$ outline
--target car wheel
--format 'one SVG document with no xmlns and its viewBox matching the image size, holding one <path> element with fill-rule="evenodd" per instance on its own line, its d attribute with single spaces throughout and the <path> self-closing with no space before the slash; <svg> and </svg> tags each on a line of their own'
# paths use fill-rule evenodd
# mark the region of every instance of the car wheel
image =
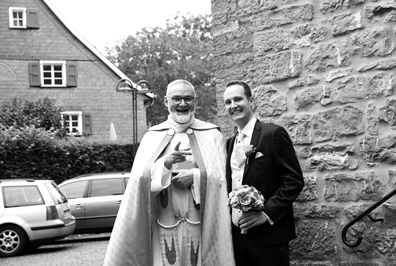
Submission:
<svg viewBox="0 0 396 266">
<path fill-rule="evenodd" d="M 16 226 L 10 225 L 7 225 L 0 227 L 0 256 L 5 257 L 15 256 L 21 254 L 25 249 L 28 243 L 28 238 L 23 230 Z"/>
</svg>

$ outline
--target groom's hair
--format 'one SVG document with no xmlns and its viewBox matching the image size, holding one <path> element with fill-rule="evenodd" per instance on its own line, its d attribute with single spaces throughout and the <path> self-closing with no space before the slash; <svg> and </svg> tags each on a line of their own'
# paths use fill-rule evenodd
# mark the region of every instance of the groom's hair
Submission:
<svg viewBox="0 0 396 266">
<path fill-rule="evenodd" d="M 226 84 L 226 88 L 231 86 L 234 85 L 239 85 L 243 87 L 245 96 L 246 96 L 248 100 L 252 97 L 252 93 L 250 88 L 248 84 L 242 81 L 236 80 L 232 80 L 234 81 L 231 81 Z"/>
</svg>

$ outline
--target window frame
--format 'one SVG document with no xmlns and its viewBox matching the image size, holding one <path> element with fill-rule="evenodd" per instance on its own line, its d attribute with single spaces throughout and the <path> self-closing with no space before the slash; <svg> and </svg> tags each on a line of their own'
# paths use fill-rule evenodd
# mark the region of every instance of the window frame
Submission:
<svg viewBox="0 0 396 266">
<path fill-rule="evenodd" d="M 40 78 L 41 86 L 44 87 L 66 87 L 67 80 L 66 65 L 66 61 L 40 61 Z M 48 77 L 45 77 L 45 73 L 49 73 L 47 69 L 44 72 L 44 67 L 49 66 L 50 66 L 51 68 L 51 72 L 50 70 L 51 76 L 51 84 L 46 84 L 45 85 L 44 80 L 48 80 Z M 55 80 L 60 78 L 55 77 L 55 73 L 56 75 L 57 73 L 61 73 L 61 80 L 62 80 L 61 84 L 56 84 Z M 59 71 L 54 69 L 55 66 L 61 66 L 61 71 Z"/>
<path fill-rule="evenodd" d="M 21 29 L 27 28 L 27 9 L 24 7 L 9 7 L 9 26 L 10 28 Z M 14 19 L 14 15 L 13 13 L 17 11 L 18 12 L 22 12 L 22 16 L 21 21 L 22 19 L 22 25 L 20 26 L 17 25 L 17 26 L 14 25 L 14 21 L 15 19 L 19 19 L 20 18 L 16 18 Z"/>
<path fill-rule="evenodd" d="M 67 134 L 71 136 L 82 136 L 83 134 L 83 115 L 82 111 L 62 111 L 61 114 L 62 125 L 64 128 L 65 130 L 65 122 L 64 117 L 65 115 L 68 116 L 78 115 L 77 124 L 78 122 L 77 129 L 78 129 L 77 132 L 72 132 L 73 126 L 69 124 L 69 131 Z"/>
</svg>

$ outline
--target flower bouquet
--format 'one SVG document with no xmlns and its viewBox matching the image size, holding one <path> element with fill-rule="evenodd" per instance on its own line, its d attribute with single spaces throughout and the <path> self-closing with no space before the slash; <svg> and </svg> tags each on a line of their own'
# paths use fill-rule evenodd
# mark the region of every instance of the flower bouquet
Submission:
<svg viewBox="0 0 396 266">
<path fill-rule="evenodd" d="M 250 210 L 264 210 L 264 198 L 262 194 L 254 187 L 246 185 L 242 185 L 242 186 L 234 189 L 229 193 L 229 197 L 227 202 L 230 207 L 241 210 L 242 212 L 246 212 Z M 248 232 L 245 230 L 241 230 L 242 235 Z"/>
</svg>

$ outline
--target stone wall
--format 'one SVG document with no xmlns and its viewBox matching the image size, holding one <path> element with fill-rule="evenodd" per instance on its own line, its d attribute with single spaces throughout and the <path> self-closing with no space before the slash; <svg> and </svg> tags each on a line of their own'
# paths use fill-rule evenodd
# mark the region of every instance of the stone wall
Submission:
<svg viewBox="0 0 396 266">
<path fill-rule="evenodd" d="M 225 112 L 223 100 L 224 84 L 233 79 L 239 79 L 248 83 L 253 89 L 255 115 L 262 121 L 271 122 L 282 125 L 287 129 L 292 139 L 304 173 L 306 185 L 295 206 L 298 238 L 291 242 L 291 253 L 292 265 L 315 266 L 353 265 L 380 266 L 396 265 L 396 195 L 371 213 L 374 218 L 385 218 L 384 222 L 372 223 L 367 217 L 347 231 L 347 238 L 352 244 L 360 235 L 364 239 L 358 247 L 350 248 L 342 242 L 341 233 L 345 225 L 377 201 L 396 188 L 396 96 L 394 91 L 396 87 L 396 1 L 349 0 L 212 0 L 213 31 L 217 69 L 215 74 L 217 82 L 218 123 L 227 136 L 233 135 L 235 128 Z"/>
</svg>

